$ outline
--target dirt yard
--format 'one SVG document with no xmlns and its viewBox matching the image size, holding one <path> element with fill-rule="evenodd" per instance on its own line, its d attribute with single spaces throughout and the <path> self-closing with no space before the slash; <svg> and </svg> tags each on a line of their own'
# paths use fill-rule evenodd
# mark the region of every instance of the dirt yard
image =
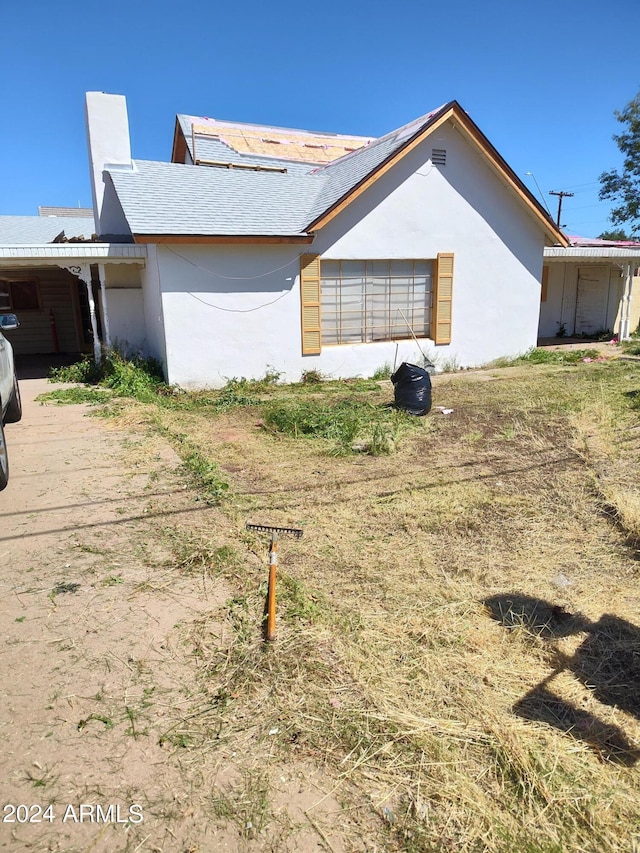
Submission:
<svg viewBox="0 0 640 853">
<path fill-rule="evenodd" d="M 252 803 L 248 802 L 241 826 L 232 818 L 219 820 L 224 796 L 244 780 L 229 751 L 214 742 L 209 747 L 206 763 L 184 762 L 171 731 L 176 721 L 187 715 L 196 664 L 184 641 L 195 625 L 206 623 L 207 639 L 224 647 L 225 624 L 211 616 L 233 593 L 223 581 L 177 573 L 158 532 L 166 524 L 217 524 L 215 512 L 194 504 L 178 469 L 178 457 L 163 440 L 116 430 L 97 419 L 85 418 L 87 406 L 42 406 L 33 399 L 53 387 L 42 380 L 22 380 L 23 422 L 6 428 L 11 464 L 10 487 L 0 494 L 2 574 L 0 584 L 0 639 L 3 685 L 0 695 L 0 800 L 4 809 L 0 833 L 0 849 L 23 851 L 192 851 L 266 849 L 253 838 Z M 339 807 L 324 772 L 302 763 L 278 766 L 276 810 L 288 828 L 286 850 L 342 850 Z"/>
</svg>

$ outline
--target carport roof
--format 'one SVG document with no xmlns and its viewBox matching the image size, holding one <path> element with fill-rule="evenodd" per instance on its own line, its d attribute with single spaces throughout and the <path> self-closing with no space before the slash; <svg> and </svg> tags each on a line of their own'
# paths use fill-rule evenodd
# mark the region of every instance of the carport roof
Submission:
<svg viewBox="0 0 640 853">
<path fill-rule="evenodd" d="M 50 243 L 37 245 L 32 244 L 24 245 L 0 245 L 0 265 L 6 266 L 25 265 L 59 265 L 62 261 L 69 264 L 78 263 L 144 263 L 147 254 L 145 246 L 141 245 L 106 243 L 66 243 L 54 244 Z"/>
<path fill-rule="evenodd" d="M 633 246 L 626 247 L 614 246 L 593 246 L 545 247 L 544 256 L 545 261 L 550 260 L 574 261 L 578 259 L 589 259 L 593 261 L 602 260 L 623 260 L 627 259 L 640 260 L 640 243 Z"/>
</svg>

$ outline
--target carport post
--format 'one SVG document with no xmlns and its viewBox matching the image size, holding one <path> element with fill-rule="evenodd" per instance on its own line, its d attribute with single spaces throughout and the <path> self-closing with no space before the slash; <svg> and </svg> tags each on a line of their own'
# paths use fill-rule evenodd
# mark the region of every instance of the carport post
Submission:
<svg viewBox="0 0 640 853">
<path fill-rule="evenodd" d="M 98 333 L 95 309 L 95 303 L 93 297 L 91 271 L 90 264 L 86 264 L 68 265 L 60 264 L 61 267 L 69 271 L 86 284 L 87 292 L 93 340 L 94 358 L 97 366 L 101 365 L 101 344 Z"/>
<path fill-rule="evenodd" d="M 634 265 L 632 259 L 626 264 L 625 277 L 621 309 L 621 316 L 619 336 L 619 340 L 627 340 L 630 336 L 630 320 Z"/>
<path fill-rule="evenodd" d="M 105 344 L 105 348 L 109 351 L 111 348 L 111 341 L 110 337 L 108 313 L 107 307 L 106 284 L 105 268 L 104 264 L 99 264 L 98 267 L 101 292 L 102 309 Z"/>
</svg>

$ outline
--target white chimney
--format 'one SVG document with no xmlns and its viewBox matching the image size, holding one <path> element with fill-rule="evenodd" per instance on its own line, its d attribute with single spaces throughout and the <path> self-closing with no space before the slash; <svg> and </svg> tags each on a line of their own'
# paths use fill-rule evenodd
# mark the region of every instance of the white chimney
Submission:
<svg viewBox="0 0 640 853">
<path fill-rule="evenodd" d="M 86 92 L 86 118 L 94 213 L 98 233 L 104 233 L 104 219 L 111 219 L 103 208 L 103 203 L 105 186 L 103 176 L 105 165 L 117 165 L 132 168 L 128 116 L 125 96 L 100 92 Z"/>
</svg>

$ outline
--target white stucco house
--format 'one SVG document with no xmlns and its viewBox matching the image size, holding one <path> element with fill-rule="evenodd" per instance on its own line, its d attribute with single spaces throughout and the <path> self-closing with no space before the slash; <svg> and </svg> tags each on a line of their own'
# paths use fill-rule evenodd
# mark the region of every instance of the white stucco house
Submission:
<svg viewBox="0 0 640 853">
<path fill-rule="evenodd" d="M 539 338 L 548 338 L 559 334 L 569 336 L 594 336 L 606 331 L 624 339 L 637 330 L 640 322 L 640 243 L 629 241 L 614 241 L 568 236 L 569 246 L 545 247 L 540 310 Z"/>
<path fill-rule="evenodd" d="M 369 375 L 383 365 L 418 360 L 420 348 L 432 358 L 471 367 L 526 351 L 537 344 L 544 248 L 567 248 L 568 240 L 459 104 L 453 101 L 378 139 L 223 122 L 194 116 L 177 116 L 171 163 L 132 159 L 125 97 L 87 92 L 86 109 L 96 236 L 84 243 L 0 245 L 0 265 L 37 269 L 55 266 L 85 285 L 96 351 L 100 339 L 144 352 L 161 360 L 168 381 L 185 387 L 220 386 L 231 376 L 262 377 L 269 366 L 293 382 L 311 368 L 333 378 Z"/>
<path fill-rule="evenodd" d="M 229 376 L 261 377 L 270 366 L 292 382 L 311 368 L 337 378 L 370 374 L 383 364 L 417 359 L 416 338 L 430 354 L 470 367 L 536 346 L 544 246 L 566 246 L 568 240 L 455 100 L 376 140 L 221 122 L 179 115 L 174 136 L 173 163 L 131 159 L 126 103 L 123 96 L 87 93 L 87 120 L 98 239 L 110 245 L 146 248 L 139 288 L 105 289 L 111 333 L 163 361 L 168 381 L 186 387 L 222 385 Z M 113 318 L 112 296 L 116 296 L 118 321 Z"/>
</svg>

